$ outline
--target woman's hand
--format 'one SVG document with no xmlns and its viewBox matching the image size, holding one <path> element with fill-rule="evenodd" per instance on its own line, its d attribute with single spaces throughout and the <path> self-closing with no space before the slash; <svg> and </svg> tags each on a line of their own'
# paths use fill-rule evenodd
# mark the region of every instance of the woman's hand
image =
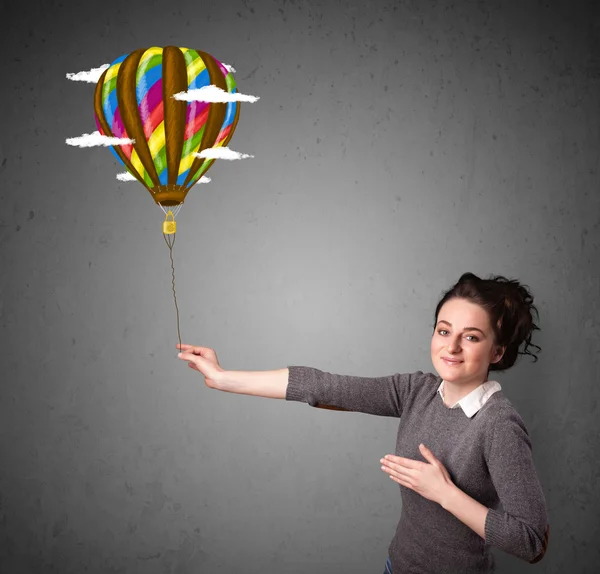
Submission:
<svg viewBox="0 0 600 574">
<path fill-rule="evenodd" d="M 180 359 L 188 361 L 188 366 L 204 375 L 206 384 L 209 388 L 218 388 L 220 376 L 224 371 L 219 364 L 216 353 L 213 349 L 209 348 L 184 344 L 180 345 L 178 344 L 175 346 L 183 351 L 177 355 Z"/>
<path fill-rule="evenodd" d="M 419 448 L 423 457 L 429 462 L 424 462 L 391 455 L 386 455 L 381 461 L 383 471 L 387 472 L 391 479 L 404 486 L 413 490 L 424 497 L 437 503 L 441 504 L 455 486 L 447 470 L 428 448 L 421 444 Z"/>
</svg>

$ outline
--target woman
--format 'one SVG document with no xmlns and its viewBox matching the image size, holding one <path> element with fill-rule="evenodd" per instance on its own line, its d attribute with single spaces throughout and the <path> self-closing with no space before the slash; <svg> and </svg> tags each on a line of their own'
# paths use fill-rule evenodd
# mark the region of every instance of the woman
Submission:
<svg viewBox="0 0 600 574">
<path fill-rule="evenodd" d="M 420 371 L 374 378 L 338 375 L 299 365 L 267 372 L 226 371 L 221 368 L 213 349 L 183 345 L 179 357 L 204 375 L 208 387 L 230 392 L 306 402 L 313 406 L 400 418 L 395 453 L 381 459 L 381 469 L 399 485 L 402 501 L 402 513 L 389 549 L 385 572 L 422 574 L 493 572 L 496 566 L 489 547 L 493 546 L 531 563 L 541 560 L 548 545 L 549 528 L 545 499 L 534 465 L 529 435 L 523 421 L 496 381 L 488 380 L 489 371 L 503 371 L 513 366 L 519 354 L 531 354 L 531 334 L 539 328 L 533 323 L 533 298 L 525 286 L 500 276 L 485 280 L 466 272 L 437 304 L 431 347 L 431 358 L 438 376 Z"/>
</svg>

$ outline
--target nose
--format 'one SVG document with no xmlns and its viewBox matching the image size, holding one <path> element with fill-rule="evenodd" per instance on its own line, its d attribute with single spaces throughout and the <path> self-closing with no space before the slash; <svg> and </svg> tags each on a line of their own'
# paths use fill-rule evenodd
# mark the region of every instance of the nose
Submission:
<svg viewBox="0 0 600 574">
<path fill-rule="evenodd" d="M 457 338 L 453 339 L 451 338 L 448 342 L 448 352 L 452 354 L 458 353 L 460 350 L 459 339 Z"/>
</svg>

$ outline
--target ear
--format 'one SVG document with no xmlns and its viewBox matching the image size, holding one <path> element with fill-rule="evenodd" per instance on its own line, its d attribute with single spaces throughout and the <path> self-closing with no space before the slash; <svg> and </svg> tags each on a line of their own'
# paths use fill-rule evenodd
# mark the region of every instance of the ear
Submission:
<svg viewBox="0 0 600 574">
<path fill-rule="evenodd" d="M 493 358 L 490 362 L 496 364 L 494 363 L 498 363 L 501 360 L 503 356 L 505 351 L 505 347 L 497 347 L 495 354 L 494 353 Z"/>
</svg>

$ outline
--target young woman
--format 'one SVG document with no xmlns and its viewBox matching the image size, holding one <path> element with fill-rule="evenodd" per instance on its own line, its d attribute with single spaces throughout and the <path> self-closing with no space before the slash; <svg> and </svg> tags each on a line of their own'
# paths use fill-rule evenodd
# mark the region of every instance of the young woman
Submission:
<svg viewBox="0 0 600 574">
<path fill-rule="evenodd" d="M 374 378 L 337 375 L 309 367 L 295 366 L 273 371 L 225 371 L 220 367 L 214 349 L 184 345 L 178 356 L 204 375 L 207 386 L 228 392 L 307 402 L 311 406 L 400 418 L 395 454 L 381 458 L 381 469 L 399 485 L 402 501 L 401 517 L 390 545 L 385 572 L 426 574 L 492 572 L 495 568 L 491 545 L 533 564 L 543 557 L 548 544 L 549 528 L 545 498 L 533 463 L 531 442 L 525 424 L 496 381 L 488 380 L 489 371 L 504 371 L 514 365 L 519 353 L 536 357 L 530 350 L 532 333 L 536 329 L 532 313 L 537 311 L 527 287 L 499 275 L 485 280 L 467 272 L 441 299 L 436 308 L 430 355 L 438 376 L 420 371 Z"/>
</svg>

